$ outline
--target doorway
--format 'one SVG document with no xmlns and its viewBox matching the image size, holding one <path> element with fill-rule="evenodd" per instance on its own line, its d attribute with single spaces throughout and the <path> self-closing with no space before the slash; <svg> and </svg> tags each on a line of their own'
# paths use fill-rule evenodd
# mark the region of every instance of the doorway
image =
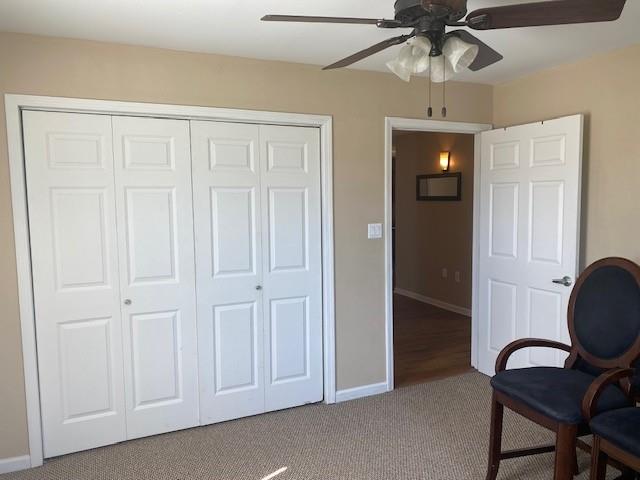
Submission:
<svg viewBox="0 0 640 480">
<path fill-rule="evenodd" d="M 472 320 L 476 244 L 476 195 L 480 149 L 476 134 L 491 129 L 491 125 L 388 118 L 386 141 L 386 218 L 387 230 L 386 253 L 387 382 L 388 390 L 466 372 L 476 365 L 475 324 Z M 460 176 L 459 192 L 439 192 L 438 180 Z M 448 152 L 449 163 L 447 173 L 440 165 L 440 152 Z M 426 177 L 430 185 L 428 189 L 419 181 Z M 447 198 L 426 198 L 433 195 Z"/>
<path fill-rule="evenodd" d="M 392 202 L 394 307 L 393 312 L 394 336 L 394 384 L 400 387 L 466 372 L 471 369 L 471 302 L 473 207 L 474 137 L 470 134 L 439 132 L 422 132 L 395 130 L 393 135 L 392 182 Z M 451 192 L 439 191 L 451 187 Z"/>
<path fill-rule="evenodd" d="M 508 342 L 527 336 L 567 341 L 568 337 L 564 315 L 571 290 L 569 286 L 579 271 L 582 149 L 584 116 L 575 115 L 545 121 L 493 130 L 489 125 L 392 118 L 386 118 L 385 151 L 385 264 L 386 288 L 385 297 L 387 390 L 394 389 L 394 362 L 393 207 L 393 131 L 400 131 L 475 134 L 474 142 L 471 302 L 471 367 L 491 376 L 496 356 Z M 560 359 L 542 351 L 517 354 L 512 362 L 513 366 L 525 366 L 560 363 Z"/>
</svg>

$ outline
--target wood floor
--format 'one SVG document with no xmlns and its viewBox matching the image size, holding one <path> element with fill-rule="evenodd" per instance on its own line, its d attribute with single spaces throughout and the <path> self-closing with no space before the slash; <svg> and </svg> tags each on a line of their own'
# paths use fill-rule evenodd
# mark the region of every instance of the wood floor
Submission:
<svg viewBox="0 0 640 480">
<path fill-rule="evenodd" d="M 471 318 L 447 311 L 400 295 L 394 295 L 394 369 L 396 388 L 454 375 L 471 370 Z"/>
</svg>

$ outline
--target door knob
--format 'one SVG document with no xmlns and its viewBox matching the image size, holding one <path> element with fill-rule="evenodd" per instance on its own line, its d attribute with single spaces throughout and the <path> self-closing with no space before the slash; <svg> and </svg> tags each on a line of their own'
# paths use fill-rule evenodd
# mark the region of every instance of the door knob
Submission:
<svg viewBox="0 0 640 480">
<path fill-rule="evenodd" d="M 132 301 L 129 299 L 125 299 L 123 303 L 128 306 L 132 304 Z"/>
<path fill-rule="evenodd" d="M 572 281 L 571 277 L 567 276 L 565 276 L 561 279 L 555 279 L 554 278 L 553 283 L 565 286 L 566 287 L 568 287 L 572 285 Z"/>
<path fill-rule="evenodd" d="M 262 290 L 263 287 L 260 285 L 258 285 L 254 288 L 259 291 Z"/>
</svg>

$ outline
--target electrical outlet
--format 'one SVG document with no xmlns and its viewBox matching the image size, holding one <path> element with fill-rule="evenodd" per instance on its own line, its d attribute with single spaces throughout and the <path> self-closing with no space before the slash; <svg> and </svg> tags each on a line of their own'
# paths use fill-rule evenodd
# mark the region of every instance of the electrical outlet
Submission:
<svg viewBox="0 0 640 480">
<path fill-rule="evenodd" d="M 377 224 L 368 224 L 368 239 L 381 239 L 383 236 L 383 225 L 379 223 Z"/>
<path fill-rule="evenodd" d="M 441 274 L 443 279 L 447 279 L 448 277 L 448 270 L 447 268 L 443 268 Z"/>
<path fill-rule="evenodd" d="M 459 271 L 456 271 L 455 274 L 455 282 L 460 283 L 461 281 L 461 276 Z"/>
</svg>

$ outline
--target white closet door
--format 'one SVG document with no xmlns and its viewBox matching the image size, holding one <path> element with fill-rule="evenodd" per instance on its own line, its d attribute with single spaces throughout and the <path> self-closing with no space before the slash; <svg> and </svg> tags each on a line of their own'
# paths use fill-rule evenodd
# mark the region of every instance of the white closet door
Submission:
<svg viewBox="0 0 640 480">
<path fill-rule="evenodd" d="M 315 128 L 276 126 L 260 126 L 262 222 L 263 254 L 263 299 L 265 314 L 265 395 L 267 411 L 322 401 L 323 395 L 322 340 L 321 200 L 320 187 L 320 153 L 319 130 Z"/>
<path fill-rule="evenodd" d="M 45 458 L 122 441 L 126 438 L 122 354 L 122 340 L 114 194 L 111 117 L 107 116 L 25 111 L 23 117 L 27 184 L 40 386 Z"/>
<path fill-rule="evenodd" d="M 258 289 L 261 284 L 260 189 L 260 173 L 258 126 L 194 121 L 191 125 L 192 137 L 194 205 L 197 269 L 198 323 L 201 424 L 209 424 L 264 412 L 262 291 Z"/>
<path fill-rule="evenodd" d="M 192 427 L 198 424 L 197 346 L 190 149 L 188 121 L 125 117 L 113 117 L 116 201 L 117 205 L 121 291 L 123 319 L 123 342 L 128 438 L 134 438 Z"/>
</svg>

